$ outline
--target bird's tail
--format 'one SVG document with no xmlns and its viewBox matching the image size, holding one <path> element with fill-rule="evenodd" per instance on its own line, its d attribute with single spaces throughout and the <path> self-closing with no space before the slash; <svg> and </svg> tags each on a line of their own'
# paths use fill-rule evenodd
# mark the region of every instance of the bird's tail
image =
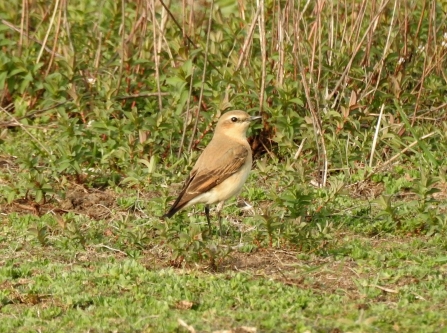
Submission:
<svg viewBox="0 0 447 333">
<path fill-rule="evenodd" d="M 174 203 L 168 211 L 161 217 L 163 218 L 161 219 L 170 218 L 176 213 L 184 207 L 187 203 L 188 202 L 183 203 L 179 205 L 180 197 Z"/>
<path fill-rule="evenodd" d="M 168 212 L 161 216 L 162 219 L 169 218 L 170 218 L 178 211 L 174 211 L 173 212 L 172 207 Z"/>
<path fill-rule="evenodd" d="M 189 183 L 191 182 L 192 178 L 190 178 L 185 184 L 181 192 L 169 210 L 162 217 L 163 219 L 172 217 L 174 214 L 186 206 L 189 202 L 189 200 L 184 200 L 184 195 L 187 189 Z"/>
</svg>

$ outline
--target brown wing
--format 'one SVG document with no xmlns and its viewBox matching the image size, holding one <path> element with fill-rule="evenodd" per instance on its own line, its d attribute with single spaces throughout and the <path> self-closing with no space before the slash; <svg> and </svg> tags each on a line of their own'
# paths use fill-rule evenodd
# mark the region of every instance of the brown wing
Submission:
<svg viewBox="0 0 447 333">
<path fill-rule="evenodd" d="M 173 216 L 178 211 L 184 207 L 187 203 L 199 195 L 208 191 L 219 184 L 239 170 L 245 163 L 249 152 L 246 147 L 241 145 L 230 149 L 220 157 L 212 164 L 217 167 L 204 166 L 199 169 L 194 168 L 188 178 L 179 196 L 170 209 L 164 216 L 169 217 Z"/>
</svg>

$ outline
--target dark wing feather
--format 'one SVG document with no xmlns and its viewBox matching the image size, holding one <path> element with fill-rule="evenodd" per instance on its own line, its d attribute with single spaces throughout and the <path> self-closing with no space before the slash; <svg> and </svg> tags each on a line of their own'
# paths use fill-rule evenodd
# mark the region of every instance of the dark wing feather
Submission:
<svg viewBox="0 0 447 333">
<path fill-rule="evenodd" d="M 208 191 L 221 183 L 240 169 L 245 163 L 249 152 L 247 147 L 241 145 L 230 149 L 225 153 L 214 163 L 215 167 L 216 168 L 204 167 L 199 170 L 197 169 L 193 169 L 186 182 L 180 194 L 168 212 L 163 216 L 168 217 L 172 216 L 178 211 L 184 207 L 190 201 L 199 195 Z M 231 160 L 231 164 L 227 162 Z"/>
</svg>

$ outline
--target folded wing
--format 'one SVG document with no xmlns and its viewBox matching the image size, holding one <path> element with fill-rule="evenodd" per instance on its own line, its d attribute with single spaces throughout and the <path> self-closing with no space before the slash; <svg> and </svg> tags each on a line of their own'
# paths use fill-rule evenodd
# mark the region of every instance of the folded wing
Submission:
<svg viewBox="0 0 447 333">
<path fill-rule="evenodd" d="M 170 217 L 185 206 L 193 199 L 202 194 L 207 192 L 224 181 L 243 167 L 246 162 L 249 152 L 245 146 L 238 145 L 224 152 L 215 162 L 209 164 L 217 167 L 203 165 L 198 168 L 195 166 L 191 172 L 179 196 L 165 216 Z"/>
</svg>

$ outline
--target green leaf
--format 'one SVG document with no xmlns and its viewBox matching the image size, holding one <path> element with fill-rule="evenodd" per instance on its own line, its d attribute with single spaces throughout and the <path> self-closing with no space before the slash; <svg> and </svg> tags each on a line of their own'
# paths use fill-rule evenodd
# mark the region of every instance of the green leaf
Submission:
<svg viewBox="0 0 447 333">
<path fill-rule="evenodd" d="M 399 104 L 397 100 L 395 100 L 395 105 L 401 117 L 401 118 L 405 124 L 407 130 L 410 131 L 413 136 L 413 138 L 417 140 L 417 143 L 419 147 L 423 150 L 424 154 L 423 156 L 436 166 L 439 166 L 439 163 L 428 148 L 425 142 L 419 138 L 419 137 L 414 129 L 411 125 L 406 114 L 405 113 L 402 109 L 401 105 Z"/>
</svg>

